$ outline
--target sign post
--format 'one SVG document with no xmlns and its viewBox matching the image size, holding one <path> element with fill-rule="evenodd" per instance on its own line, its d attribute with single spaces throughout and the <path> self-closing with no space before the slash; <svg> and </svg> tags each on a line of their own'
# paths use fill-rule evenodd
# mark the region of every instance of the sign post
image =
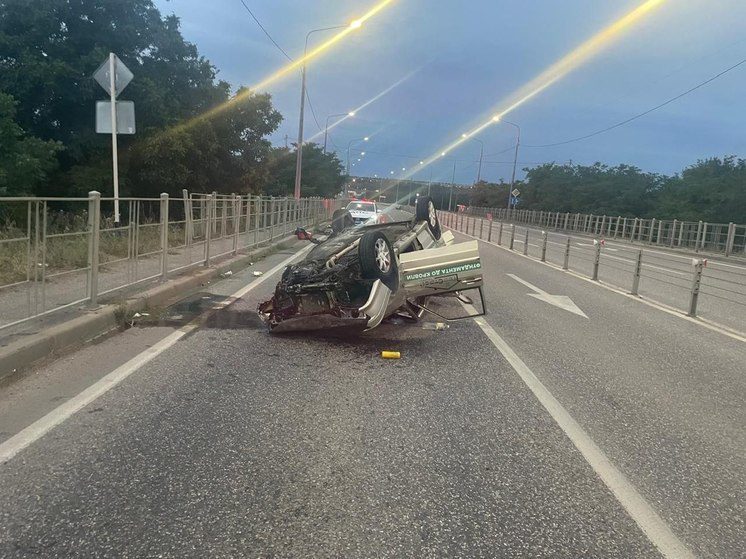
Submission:
<svg viewBox="0 0 746 559">
<path fill-rule="evenodd" d="M 114 206 L 114 220 L 116 224 L 120 224 L 119 191 L 118 160 L 118 149 L 117 134 L 122 126 L 118 124 L 117 109 L 117 97 L 133 78 L 131 71 L 118 59 L 114 53 L 110 53 L 108 58 L 98 69 L 94 74 L 94 78 L 110 96 L 110 122 L 112 141 L 112 159 Z M 134 115 L 133 121 L 127 133 L 134 133 Z M 97 130 L 103 126 L 98 121 L 99 115 L 97 110 Z"/>
<path fill-rule="evenodd" d="M 118 155 L 117 128 L 116 103 L 116 75 L 115 71 L 116 59 L 114 53 L 109 53 L 110 96 L 111 108 L 112 148 L 113 180 L 114 204 L 114 218 L 115 224 L 119 224 L 120 220 L 119 199 Z"/>
</svg>

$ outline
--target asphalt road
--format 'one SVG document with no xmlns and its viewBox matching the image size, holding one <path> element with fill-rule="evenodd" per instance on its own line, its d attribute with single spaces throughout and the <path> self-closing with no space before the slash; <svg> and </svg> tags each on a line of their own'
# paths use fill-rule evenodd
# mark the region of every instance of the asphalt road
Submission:
<svg viewBox="0 0 746 559">
<path fill-rule="evenodd" d="M 487 243 L 481 247 L 489 313 L 485 319 L 454 322 L 447 331 L 425 330 L 420 325 L 387 324 L 359 338 L 275 337 L 267 334 L 253 311 L 271 292 L 276 277 L 242 274 L 198 299 L 210 302 L 253 281 L 266 280 L 0 466 L 0 556 L 183 557 L 655 557 L 665 556 L 741 557 L 744 549 L 746 417 L 744 373 L 745 343 Z M 0 390 L 0 454 L 19 431 L 65 402 L 149 345 L 151 350 L 180 327 L 181 308 L 167 313 L 152 327 L 135 328 L 39 370 Z M 547 295 L 568 296 L 582 314 L 569 312 L 567 299 L 539 298 L 529 284 Z M 281 253 L 256 266 L 267 271 L 290 255 Z M 400 350 L 401 360 L 381 360 L 380 350 Z M 450 313 L 461 308 L 452 300 L 442 303 Z"/>
<path fill-rule="evenodd" d="M 741 333 L 746 333 L 746 265 L 743 260 L 684 253 L 679 250 L 669 250 L 664 246 L 640 244 L 605 239 L 601 251 L 599 266 L 599 281 L 630 293 L 632 289 L 639 251 L 642 250 L 642 266 L 637 290 L 641 297 L 663 304 L 684 313 L 689 313 L 694 275 L 693 258 L 707 258 L 707 264 L 703 271 L 696 313 L 699 317 Z M 592 277 L 596 250 L 592 236 L 569 233 L 547 229 L 546 260 L 558 266 L 564 265 L 567 237 L 571 238 L 569 269 L 587 277 Z M 503 234 L 499 235 L 499 223 L 493 223 L 491 236 L 489 230 L 489 221 L 461 215 L 456 221 L 459 231 L 496 243 L 500 240 L 501 246 L 509 247 L 511 234 L 511 224 L 503 223 Z M 542 230 L 533 226 L 515 225 L 514 250 L 523 254 L 527 230 L 529 237 L 527 253 L 538 260 L 541 256 L 543 243 Z"/>
</svg>

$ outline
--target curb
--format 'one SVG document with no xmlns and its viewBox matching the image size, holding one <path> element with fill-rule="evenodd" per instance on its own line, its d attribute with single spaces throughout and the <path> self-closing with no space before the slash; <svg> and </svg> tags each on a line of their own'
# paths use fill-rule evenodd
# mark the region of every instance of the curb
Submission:
<svg viewBox="0 0 746 559">
<path fill-rule="evenodd" d="M 132 295 L 120 303 L 108 303 L 83 315 L 45 329 L 41 332 L 17 340 L 0 349 L 0 382 L 19 373 L 44 360 L 67 353 L 99 337 L 104 336 L 117 329 L 116 313 L 123 304 L 128 312 L 139 312 L 147 307 L 162 306 L 176 301 L 208 282 L 228 271 L 237 271 L 249 267 L 255 260 L 263 258 L 273 251 L 296 239 L 295 235 L 291 235 L 247 253 L 238 255 L 206 269 L 197 267 L 185 275 L 176 277 L 143 292 Z"/>
</svg>

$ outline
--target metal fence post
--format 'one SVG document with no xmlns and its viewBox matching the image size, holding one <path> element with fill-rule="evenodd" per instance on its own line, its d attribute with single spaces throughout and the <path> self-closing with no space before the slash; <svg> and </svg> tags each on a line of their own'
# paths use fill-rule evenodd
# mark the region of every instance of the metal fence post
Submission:
<svg viewBox="0 0 746 559">
<path fill-rule="evenodd" d="M 651 244 L 653 243 L 654 234 L 656 219 L 652 217 L 649 234 L 648 243 Z"/>
<path fill-rule="evenodd" d="M 489 220 L 488 233 L 488 237 L 487 241 L 490 242 L 491 242 L 491 238 L 493 225 L 493 220 L 491 219 Z"/>
<path fill-rule="evenodd" d="M 632 287 L 631 292 L 632 295 L 638 295 L 642 266 L 643 251 L 641 248 L 638 252 L 633 279 Z"/>
<path fill-rule="evenodd" d="M 269 209 L 270 217 L 270 234 L 269 238 L 271 241 L 274 237 L 275 215 L 275 200 L 272 196 L 270 203 L 270 211 Z"/>
<path fill-rule="evenodd" d="M 694 269 L 692 285 L 690 297 L 690 302 L 688 316 L 695 317 L 696 315 L 697 306 L 701 283 L 701 279 L 705 260 L 700 259 L 693 260 Z"/>
<path fill-rule="evenodd" d="M 218 201 L 217 191 L 212 191 L 213 208 L 215 216 L 215 220 L 213 221 L 211 226 L 213 227 L 212 233 L 212 237 L 217 238 L 217 199 Z"/>
<path fill-rule="evenodd" d="M 568 211 L 565 215 L 564 224 L 564 225 L 563 229 L 566 230 L 568 229 L 568 226 L 570 214 Z"/>
<path fill-rule="evenodd" d="M 613 238 L 615 239 L 618 237 L 620 221 L 622 220 L 621 216 L 618 216 L 616 220 L 614 234 Z"/>
<path fill-rule="evenodd" d="M 548 240 L 548 235 L 546 231 L 542 231 L 542 244 L 541 261 L 544 262 L 546 261 L 547 244 Z"/>
<path fill-rule="evenodd" d="M 529 229 L 527 226 L 525 233 L 524 243 L 523 248 L 523 254 L 526 255 L 528 254 L 529 238 Z"/>
<path fill-rule="evenodd" d="M 726 257 L 730 256 L 733 250 L 735 240 L 735 236 L 736 228 L 735 223 L 730 222 L 728 226 L 728 230 L 725 249 L 725 255 Z"/>
<path fill-rule="evenodd" d="M 89 191 L 89 224 L 90 228 L 89 247 L 89 304 L 93 306 L 97 305 L 98 287 L 99 289 L 98 280 L 100 257 L 99 247 L 100 245 L 100 221 L 101 217 L 100 206 L 100 200 L 101 196 L 98 191 Z"/>
<path fill-rule="evenodd" d="M 571 248 L 571 237 L 567 237 L 566 242 L 563 265 L 563 270 L 568 270 L 569 268 L 570 246 Z"/>
<path fill-rule="evenodd" d="M 509 248 L 511 250 L 513 250 L 514 246 L 515 232 L 515 224 L 511 224 L 511 232 Z"/>
<path fill-rule="evenodd" d="M 187 189 L 183 189 L 182 194 L 184 207 L 185 225 L 185 243 L 188 248 L 191 245 L 193 240 L 193 230 L 192 217 L 190 207 L 190 201 Z"/>
<path fill-rule="evenodd" d="M 483 238 L 484 220 L 485 219 L 480 219 L 480 231 L 479 238 L 481 239 Z"/>
<path fill-rule="evenodd" d="M 162 193 L 160 196 L 160 210 L 161 232 L 161 247 L 162 251 L 161 262 L 161 276 L 164 281 L 167 277 L 168 267 L 169 229 L 169 197 L 167 193 Z"/>
<path fill-rule="evenodd" d="M 503 221 L 499 222 L 498 233 L 498 239 L 497 243 L 500 247 L 501 244 L 503 232 Z"/>
<path fill-rule="evenodd" d="M 214 202 L 214 198 L 213 195 L 207 195 L 205 198 L 204 214 L 203 215 L 205 239 L 205 250 L 204 267 L 210 267 L 212 232 L 212 218 Z"/>
<path fill-rule="evenodd" d="M 702 232 L 702 228 L 703 222 L 699 221 L 696 235 L 695 246 L 695 251 L 699 253 L 699 248 Z"/>
<path fill-rule="evenodd" d="M 598 240 L 594 240 L 595 250 L 594 260 L 593 267 L 593 273 L 592 278 L 594 281 L 598 281 L 598 275 L 599 269 L 600 259 L 602 244 Z"/>
<path fill-rule="evenodd" d="M 674 246 L 674 242 L 675 238 L 677 223 L 678 223 L 676 219 L 674 219 L 672 225 L 671 233 L 670 235 L 669 246 L 672 247 Z"/>
<path fill-rule="evenodd" d="M 603 215 L 602 220 L 600 226 L 599 235 L 603 237 L 604 235 L 605 228 L 606 224 L 606 215 Z"/>
<path fill-rule="evenodd" d="M 704 249 L 706 245 L 707 233 L 708 225 L 709 225 L 706 221 L 703 225 L 703 230 L 701 242 L 701 249 Z"/>
<path fill-rule="evenodd" d="M 635 218 L 632 228 L 631 234 L 630 237 L 630 243 L 634 243 L 635 238 L 635 234 L 637 227 L 638 222 L 638 218 Z"/>
<path fill-rule="evenodd" d="M 663 221 L 661 220 L 658 225 L 658 231 L 657 235 L 656 244 L 660 245 L 663 234 Z"/>
<path fill-rule="evenodd" d="M 236 255 L 238 251 L 240 228 L 240 219 L 242 211 L 242 198 L 239 194 L 234 197 L 233 212 L 234 229 L 233 234 L 233 255 Z"/>
</svg>

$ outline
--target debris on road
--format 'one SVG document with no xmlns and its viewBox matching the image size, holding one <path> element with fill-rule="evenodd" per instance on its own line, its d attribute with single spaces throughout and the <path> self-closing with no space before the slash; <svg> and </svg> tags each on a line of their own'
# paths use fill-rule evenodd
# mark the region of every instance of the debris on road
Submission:
<svg viewBox="0 0 746 559">
<path fill-rule="evenodd" d="M 381 357 L 385 359 L 400 359 L 401 355 L 399 351 L 382 351 L 381 353 Z"/>
<path fill-rule="evenodd" d="M 263 272 L 259 271 L 254 271 L 253 274 L 253 276 L 258 277 L 263 275 Z"/>
<path fill-rule="evenodd" d="M 230 270 L 227 271 L 220 275 L 221 278 L 225 278 L 229 277 L 233 275 L 233 272 Z"/>
<path fill-rule="evenodd" d="M 425 322 L 422 327 L 425 330 L 442 331 L 447 329 L 451 326 L 442 322 L 434 322 L 436 323 L 429 322 Z"/>
</svg>

